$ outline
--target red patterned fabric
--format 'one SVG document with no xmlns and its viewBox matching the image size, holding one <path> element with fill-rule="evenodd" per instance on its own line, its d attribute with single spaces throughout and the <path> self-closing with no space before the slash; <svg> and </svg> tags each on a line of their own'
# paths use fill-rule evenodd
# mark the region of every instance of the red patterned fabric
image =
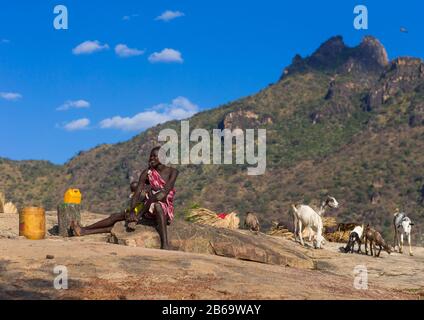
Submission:
<svg viewBox="0 0 424 320">
<path fill-rule="evenodd" d="M 164 213 L 167 218 L 168 222 L 171 222 L 174 218 L 174 207 L 173 202 L 176 190 L 172 189 L 168 194 L 164 202 L 159 201 Z M 166 184 L 165 180 L 161 177 L 158 171 L 154 169 L 150 169 L 148 172 L 148 177 L 150 185 L 153 191 L 158 191 L 164 188 Z M 154 214 L 151 212 L 146 213 L 150 218 L 154 218 Z"/>
<path fill-rule="evenodd" d="M 221 213 L 216 215 L 218 216 L 218 217 L 222 219 L 226 219 L 226 218 L 228 214 L 226 213 Z"/>
</svg>

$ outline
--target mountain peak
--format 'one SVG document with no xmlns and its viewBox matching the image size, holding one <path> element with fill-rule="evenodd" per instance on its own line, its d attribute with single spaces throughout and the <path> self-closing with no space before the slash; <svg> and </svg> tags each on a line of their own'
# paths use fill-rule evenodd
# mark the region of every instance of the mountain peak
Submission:
<svg viewBox="0 0 424 320">
<path fill-rule="evenodd" d="M 283 77 L 290 74 L 302 72 L 309 70 L 317 70 L 326 72 L 345 73 L 349 73 L 356 70 L 361 72 L 370 73 L 381 73 L 389 63 L 388 56 L 386 50 L 379 40 L 372 36 L 365 36 L 359 45 L 355 47 L 348 47 L 343 40 L 341 35 L 332 37 L 326 41 L 309 57 L 303 58 L 298 55 L 293 59 L 293 63 L 284 71 Z"/>
<path fill-rule="evenodd" d="M 357 52 L 357 58 L 361 59 L 365 64 L 369 64 L 376 65 L 379 67 L 385 67 L 389 64 L 389 60 L 387 52 L 385 48 L 378 39 L 372 36 L 365 36 L 359 46 L 355 48 Z"/>
<path fill-rule="evenodd" d="M 344 51 L 347 47 L 344 42 L 342 36 L 339 35 L 337 36 L 332 37 L 323 43 L 313 55 L 313 56 L 317 56 L 321 55 L 323 56 L 330 55 L 339 54 Z"/>
<path fill-rule="evenodd" d="M 338 55 L 342 53 L 343 53 L 343 51 L 347 49 L 347 47 L 344 42 L 342 36 L 334 36 L 326 41 L 318 48 L 312 56 L 316 58 L 316 59 L 325 58 Z"/>
</svg>

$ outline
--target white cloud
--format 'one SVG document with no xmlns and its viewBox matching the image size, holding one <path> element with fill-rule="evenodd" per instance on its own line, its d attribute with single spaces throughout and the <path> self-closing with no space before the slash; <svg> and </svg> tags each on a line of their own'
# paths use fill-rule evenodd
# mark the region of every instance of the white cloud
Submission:
<svg viewBox="0 0 424 320">
<path fill-rule="evenodd" d="M 76 109 L 84 108 L 88 108 L 90 107 L 90 103 L 88 101 L 84 100 L 79 100 L 73 101 L 69 100 L 67 101 L 56 109 L 58 111 L 65 111 L 72 108 L 78 108 Z"/>
<path fill-rule="evenodd" d="M 168 10 L 164 12 L 159 16 L 155 18 L 157 19 L 154 20 L 159 20 L 167 22 L 172 20 L 176 18 L 185 16 L 185 14 L 184 13 L 179 11 L 174 11 Z"/>
<path fill-rule="evenodd" d="M 111 118 L 105 119 L 100 122 L 100 127 L 104 129 L 117 129 L 125 131 L 137 131 L 142 130 L 160 123 L 166 122 L 169 118 L 165 115 L 158 113 L 155 111 L 146 111 L 138 114 L 133 117 L 126 117 L 116 116 Z"/>
<path fill-rule="evenodd" d="M 84 119 L 79 119 L 65 124 L 63 127 L 65 130 L 70 131 L 75 131 L 85 129 L 89 126 L 90 122 L 90 120 L 86 118 L 82 118 Z"/>
<path fill-rule="evenodd" d="M 177 97 L 170 103 L 165 103 L 154 106 L 150 110 L 139 113 L 132 117 L 125 117 L 117 116 L 100 121 L 100 127 L 104 129 L 117 129 L 125 131 L 140 131 L 156 125 L 162 123 L 173 120 L 180 120 L 189 118 L 199 111 L 199 107 L 188 99 L 184 97 Z"/>
<path fill-rule="evenodd" d="M 171 104 L 165 103 L 159 104 L 151 108 L 156 111 L 164 113 L 169 115 L 172 120 L 180 120 L 185 119 L 190 117 L 199 111 L 199 107 L 195 104 L 185 97 L 180 96 L 172 100 Z"/>
<path fill-rule="evenodd" d="M 123 44 L 118 44 L 115 48 L 115 52 L 118 56 L 123 57 L 129 57 L 138 56 L 144 54 L 144 52 L 146 51 L 133 48 L 129 48 L 127 45 Z"/>
<path fill-rule="evenodd" d="M 109 45 L 107 44 L 101 44 L 99 41 L 95 40 L 96 41 L 86 41 L 80 44 L 72 50 L 73 54 L 77 55 L 86 54 L 92 54 L 92 53 L 101 51 L 109 49 Z"/>
<path fill-rule="evenodd" d="M 139 14 L 131 14 L 133 15 L 129 15 L 123 16 L 122 20 L 127 21 L 131 20 L 133 18 L 139 17 Z"/>
<path fill-rule="evenodd" d="M 183 63 L 183 60 L 180 52 L 176 50 L 167 48 L 166 48 L 159 52 L 155 52 L 149 56 L 148 60 L 152 63 L 160 63 L 158 62 L 169 63 L 175 62 L 178 63 Z"/>
<path fill-rule="evenodd" d="M 0 92 L 0 98 L 10 101 L 16 101 L 22 98 L 22 95 L 18 93 L 8 92 Z"/>
</svg>

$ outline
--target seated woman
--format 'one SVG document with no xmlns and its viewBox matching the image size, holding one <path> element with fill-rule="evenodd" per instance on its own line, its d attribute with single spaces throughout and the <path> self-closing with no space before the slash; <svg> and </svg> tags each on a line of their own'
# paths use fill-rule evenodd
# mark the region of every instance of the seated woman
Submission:
<svg viewBox="0 0 424 320">
<path fill-rule="evenodd" d="M 146 219 L 156 222 L 156 226 L 160 236 L 162 249 L 169 249 L 167 229 L 167 225 L 170 225 L 174 217 L 174 207 L 173 203 L 175 194 L 175 190 L 174 186 L 179 172 L 175 169 L 164 165 L 159 161 L 159 153 L 160 147 L 156 147 L 151 150 L 149 161 L 149 166 L 141 173 L 139 181 L 135 189 L 134 188 L 135 184 L 130 187 L 133 193 L 131 200 L 131 208 L 122 213 L 114 214 L 108 218 L 86 227 L 82 227 L 75 223 L 71 223 L 74 234 L 78 236 L 101 233 L 109 233 L 112 229 L 115 223 L 119 221 L 127 221 L 129 226 L 140 221 L 142 219 Z"/>
</svg>

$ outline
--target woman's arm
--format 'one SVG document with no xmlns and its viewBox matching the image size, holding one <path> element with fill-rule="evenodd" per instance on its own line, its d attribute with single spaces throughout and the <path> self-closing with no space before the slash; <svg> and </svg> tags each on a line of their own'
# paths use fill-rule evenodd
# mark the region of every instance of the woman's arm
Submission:
<svg viewBox="0 0 424 320">
<path fill-rule="evenodd" d="M 145 169 L 140 175 L 140 176 L 136 192 L 132 198 L 131 205 L 131 212 L 133 212 L 135 208 L 138 204 L 141 194 L 144 190 L 146 185 L 146 181 L 147 177 L 148 169 Z"/>
<path fill-rule="evenodd" d="M 174 188 L 175 184 L 177 178 L 179 173 L 177 169 L 171 168 L 170 176 L 167 183 L 166 184 L 162 190 L 162 191 L 154 195 L 153 196 L 153 202 L 156 201 L 163 201 L 168 195 L 170 191 Z"/>
</svg>

